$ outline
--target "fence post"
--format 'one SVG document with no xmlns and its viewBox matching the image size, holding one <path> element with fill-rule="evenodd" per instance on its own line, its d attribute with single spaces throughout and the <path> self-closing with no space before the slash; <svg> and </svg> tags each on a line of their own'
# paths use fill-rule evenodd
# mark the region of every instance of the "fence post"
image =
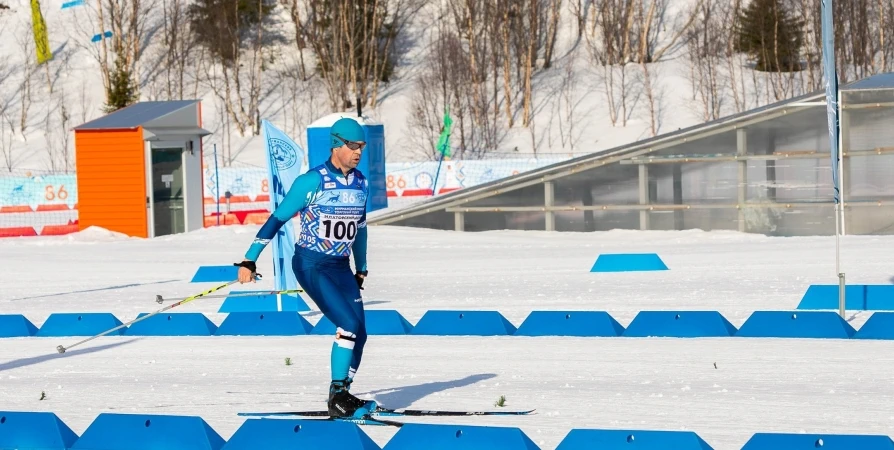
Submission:
<svg viewBox="0 0 894 450">
<path fill-rule="evenodd" d="M 217 147 L 216 142 L 213 146 L 214 159 L 215 177 L 215 202 L 217 209 L 217 226 L 220 226 L 220 212 L 219 189 L 220 191 L 219 176 L 217 158 Z"/>
</svg>

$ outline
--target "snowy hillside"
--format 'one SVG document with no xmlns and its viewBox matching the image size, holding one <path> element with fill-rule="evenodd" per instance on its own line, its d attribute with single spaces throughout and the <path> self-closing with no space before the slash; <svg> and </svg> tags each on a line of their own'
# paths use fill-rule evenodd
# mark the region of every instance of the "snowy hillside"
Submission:
<svg viewBox="0 0 894 450">
<path fill-rule="evenodd" d="M 702 122 L 711 116 L 722 116 L 776 100 L 762 93 L 774 81 L 749 69 L 745 57 L 723 62 L 727 75 L 701 74 L 692 66 L 680 29 L 701 21 L 690 0 L 655 1 L 668 6 L 656 25 L 654 45 L 663 52 L 657 62 L 644 65 L 631 63 L 608 70 L 594 62 L 586 33 L 581 37 L 576 8 L 580 1 L 560 1 L 560 12 L 551 69 L 543 69 L 541 60 L 532 78 L 531 126 L 524 127 L 518 117 L 511 128 L 494 112 L 500 139 L 496 148 L 479 149 L 483 158 L 515 158 L 528 155 L 567 157 L 609 148 Z M 100 42 L 93 36 L 101 31 L 92 27 L 95 1 L 43 0 L 41 4 L 54 57 L 46 66 L 35 66 L 29 0 L 1 0 L 10 7 L 0 10 L 0 92 L 0 133 L 5 160 L 0 165 L 8 169 L 70 169 L 74 144 L 71 128 L 102 115 L 104 93 L 99 70 Z M 393 79 L 380 87 L 377 107 L 362 112 L 385 125 L 387 161 L 393 162 L 431 159 L 423 150 L 429 137 L 411 126 L 415 100 L 434 94 L 433 87 L 420 84 L 435 35 L 450 18 L 443 11 L 448 0 L 421 2 L 421 9 L 412 14 L 399 43 L 402 47 Z M 265 50 L 260 115 L 286 131 L 299 142 L 305 143 L 304 128 L 316 119 L 336 111 L 327 108 L 322 85 L 283 76 L 296 66 L 295 33 L 285 2 L 278 3 L 269 22 L 269 31 L 279 39 Z M 204 139 L 206 150 L 217 144 L 224 165 L 261 166 L 264 160 L 261 139 L 248 131 L 244 137 L 227 121 L 222 102 L 206 83 L 187 77 L 187 93 L 202 99 L 204 126 L 215 134 Z M 170 1 L 143 2 L 147 11 L 145 41 L 138 65 L 141 100 L 166 100 L 163 86 L 165 55 L 161 14 Z M 780 94 L 786 98 L 804 91 L 803 87 Z M 647 75 L 652 95 L 644 89 Z M 698 80 L 710 75 L 710 85 Z M 213 73 L 217 68 L 206 66 L 205 73 Z M 614 81 L 610 89 L 606 77 Z M 621 94 L 627 99 L 619 105 Z M 502 95 L 500 86 L 494 96 Z"/>
</svg>

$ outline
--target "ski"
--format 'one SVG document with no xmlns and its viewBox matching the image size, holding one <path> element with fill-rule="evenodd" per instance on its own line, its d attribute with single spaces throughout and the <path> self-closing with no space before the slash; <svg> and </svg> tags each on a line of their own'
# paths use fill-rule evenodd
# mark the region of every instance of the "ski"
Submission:
<svg viewBox="0 0 894 450">
<path fill-rule="evenodd" d="M 292 417 L 307 420 L 334 421 L 351 423 L 359 425 L 378 426 L 389 426 L 400 427 L 405 423 L 384 419 L 376 418 L 369 414 L 358 417 L 330 417 L 326 411 L 307 411 L 312 414 L 296 414 L 277 412 L 273 412 L 267 413 L 263 412 L 249 413 L 237 413 L 241 416 L 262 417 Z"/>
<path fill-rule="evenodd" d="M 430 410 L 408 409 L 399 410 L 383 408 L 378 408 L 369 414 L 373 416 L 464 416 L 496 416 L 519 415 L 526 415 L 531 414 L 536 410 L 532 410 L 486 411 L 461 411 L 439 410 Z"/>
<path fill-rule="evenodd" d="M 370 415 L 365 415 L 357 418 L 352 417 L 338 418 L 333 418 L 331 417 L 322 419 L 325 420 L 338 421 L 352 423 L 359 425 L 376 426 L 386 426 L 401 427 L 404 423 L 396 421 L 375 418 Z M 313 420 L 320 420 L 318 419 L 310 419 Z"/>
<path fill-rule="evenodd" d="M 517 415 L 527 415 L 532 413 L 536 410 L 502 411 L 462 411 L 440 410 L 402 409 L 391 409 L 378 407 L 376 410 L 370 412 L 367 416 L 374 419 L 378 417 L 424 416 L 494 416 Z M 308 410 L 306 411 L 282 411 L 260 412 L 241 412 L 237 415 L 244 416 L 293 416 L 316 417 L 329 417 L 328 411 L 320 410 Z"/>
</svg>

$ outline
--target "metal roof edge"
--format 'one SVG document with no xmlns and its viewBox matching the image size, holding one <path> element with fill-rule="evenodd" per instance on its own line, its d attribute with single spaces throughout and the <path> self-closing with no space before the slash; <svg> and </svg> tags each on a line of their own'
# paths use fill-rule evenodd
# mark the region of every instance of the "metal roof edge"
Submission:
<svg viewBox="0 0 894 450">
<path fill-rule="evenodd" d="M 121 112 L 141 103 L 149 103 L 149 101 L 145 102 L 137 102 L 115 111 L 96 118 L 72 128 L 73 131 L 84 131 L 89 130 L 93 131 L 98 130 L 104 131 L 119 130 L 132 130 L 145 124 L 145 122 L 136 126 L 124 127 L 115 127 L 95 128 L 90 126 L 91 124 L 104 119 L 111 115 Z M 191 106 L 202 101 L 201 99 L 188 99 L 184 100 L 171 100 L 166 102 L 188 102 L 175 110 L 149 120 L 151 121 L 168 115 L 178 111 L 186 107 Z"/>
</svg>

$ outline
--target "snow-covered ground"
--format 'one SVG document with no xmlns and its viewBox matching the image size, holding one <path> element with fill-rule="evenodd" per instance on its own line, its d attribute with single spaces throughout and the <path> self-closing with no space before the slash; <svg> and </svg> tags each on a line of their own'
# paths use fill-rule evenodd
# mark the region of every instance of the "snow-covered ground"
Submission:
<svg viewBox="0 0 894 450">
<path fill-rule="evenodd" d="M 425 419 L 429 422 L 519 427 L 543 449 L 554 449 L 571 428 L 693 430 L 716 449 L 739 449 L 754 432 L 891 434 L 894 429 L 894 358 L 889 341 L 725 338 L 687 339 L 372 336 L 354 387 L 357 394 L 375 396 L 384 406 L 447 409 L 490 409 L 502 394 L 509 408 L 537 408 L 536 416 Z M 532 309 L 606 310 L 625 327 L 641 309 L 718 310 L 739 327 L 753 310 L 794 309 L 809 284 L 836 284 L 834 237 L 775 238 L 731 232 L 661 232 L 617 231 L 593 233 L 500 232 L 464 233 L 393 227 L 370 228 L 370 275 L 364 294 L 368 308 L 397 310 L 413 324 L 430 309 L 496 309 L 518 326 Z M 13 338 L 0 340 L 0 409 L 53 411 L 79 435 L 100 412 L 131 412 L 201 416 L 227 440 L 244 420 L 237 411 L 323 408 L 329 379 L 330 337 L 125 337 L 98 338 L 59 355 L 54 347 L 71 344 L 83 338 Z M 258 227 L 220 227 L 149 240 L 123 237 L 97 228 L 67 236 L 0 240 L 3 268 L 0 272 L 0 314 L 22 313 L 38 326 L 53 312 L 111 312 L 124 322 L 159 308 L 154 294 L 178 298 L 196 293 L 209 285 L 188 283 L 198 266 L 228 264 L 240 259 Z M 890 283 L 894 237 L 842 237 L 842 267 L 852 284 Z M 660 272 L 594 274 L 588 271 L 599 254 L 611 252 L 657 252 L 672 270 Z M 201 311 L 219 326 L 224 316 L 216 312 L 222 300 L 204 298 L 184 305 L 179 312 Z M 396 431 L 388 426 L 362 428 L 382 447 Z M 858 329 L 870 314 L 849 310 L 850 323 Z M 261 257 L 259 272 L 271 274 L 269 249 Z M 313 324 L 320 318 L 317 310 L 303 314 Z M 273 288 L 270 278 L 257 287 Z"/>
</svg>

